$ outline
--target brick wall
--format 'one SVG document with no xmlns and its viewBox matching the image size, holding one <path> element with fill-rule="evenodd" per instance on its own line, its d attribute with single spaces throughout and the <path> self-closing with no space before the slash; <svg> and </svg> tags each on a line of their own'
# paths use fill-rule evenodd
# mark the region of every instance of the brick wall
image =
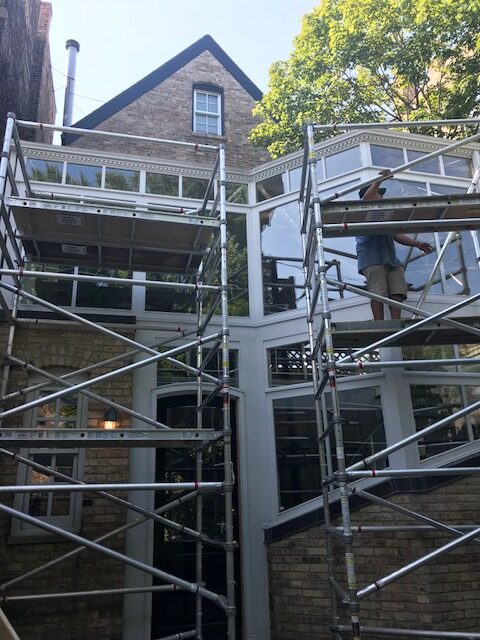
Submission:
<svg viewBox="0 0 480 640">
<path fill-rule="evenodd" d="M 5 610 L 19 636 L 24 640 L 115 640 L 121 640 L 122 610 L 123 598 L 109 596 L 23 603 L 6 603 Z M 58 367 L 78 369 L 125 352 L 125 348 L 119 342 L 89 331 L 65 324 L 21 325 L 16 331 L 14 356 L 31 362 L 40 368 Z M 124 587 L 124 565 L 99 554 L 85 551 L 66 562 L 30 578 L 11 591 L 9 595 L 115 588 Z M 27 543 L 11 537 L 11 519 L 0 515 L 0 565 L 2 569 L 0 581 L 3 583 L 72 549 L 75 545 L 54 537 Z M 129 473 L 129 450 L 125 448 L 103 449 L 85 449 L 84 481 L 89 482 L 127 482 Z M 126 520 L 126 510 L 93 494 L 84 493 L 80 535 L 90 539 L 94 539 L 124 524 Z M 120 376 L 91 389 L 97 393 L 127 406 L 131 406 L 131 376 Z M 0 469 L 1 483 L 16 484 L 16 463 L 2 456 Z M 88 427 L 98 427 L 106 409 L 105 405 L 89 400 Z M 17 367 L 11 370 L 9 390 L 21 388 L 28 384 L 28 372 Z M 105 542 L 110 547 L 124 553 L 124 534 Z M 121 427 L 126 428 L 130 425 L 129 415 L 119 415 Z M 22 416 L 12 418 L 4 426 L 22 425 Z M 0 339 L 5 343 L 6 327 L 2 325 Z M 104 373 L 109 369 L 105 367 L 94 370 L 93 375 Z"/>
<path fill-rule="evenodd" d="M 460 631 L 478 631 L 480 624 L 480 545 L 475 543 L 462 546 L 362 600 L 360 618 L 363 626 L 370 626 Z M 327 584 L 327 570 L 323 527 L 316 526 L 269 544 L 267 549 L 269 575 L 272 640 L 295 640 L 299 637 L 309 640 L 330 640 L 330 596 Z M 367 533 L 354 534 L 354 547 L 359 589 L 452 540 L 452 536 L 428 532 Z M 480 522 L 480 504 L 478 500 L 478 479 L 469 477 L 427 493 L 394 496 L 392 501 L 446 523 L 453 524 L 474 524 Z M 370 505 L 353 512 L 352 524 L 416 524 L 413 520 L 407 521 L 404 516 L 376 505 Z M 341 584 L 346 585 L 342 544 L 334 542 L 336 574 Z M 349 624 L 348 613 L 341 608 L 341 623 Z M 382 636 L 361 636 L 367 638 L 378 638 Z"/>
<path fill-rule="evenodd" d="M 20 119 L 38 119 L 44 122 L 53 122 L 55 115 L 55 100 L 49 62 L 48 33 L 51 15 L 51 6 L 38 0 L 6 0 L 3 19 L 3 27 L 0 33 L 0 73 L 2 77 L 2 88 L 0 92 L 0 126 L 3 130 L 6 114 L 13 111 Z M 43 134 L 39 138 L 32 130 L 22 130 L 22 137 L 26 139 L 36 139 L 51 142 L 51 134 Z"/>
<path fill-rule="evenodd" d="M 252 115 L 254 100 L 209 51 L 205 51 L 160 84 L 99 125 L 97 129 L 107 131 L 119 132 L 200 143 L 218 144 L 225 141 L 227 152 L 227 166 L 249 169 L 269 159 L 266 150 L 256 148 L 247 141 L 247 134 L 256 123 Z M 200 150 L 195 153 L 190 149 L 168 145 L 155 145 L 148 143 L 134 143 L 127 141 L 80 137 L 72 145 L 92 149 L 101 149 L 118 153 L 145 155 L 203 164 L 209 164 L 214 157 L 213 152 Z M 224 137 L 203 135 L 192 132 L 193 83 L 208 83 L 224 88 Z"/>
</svg>

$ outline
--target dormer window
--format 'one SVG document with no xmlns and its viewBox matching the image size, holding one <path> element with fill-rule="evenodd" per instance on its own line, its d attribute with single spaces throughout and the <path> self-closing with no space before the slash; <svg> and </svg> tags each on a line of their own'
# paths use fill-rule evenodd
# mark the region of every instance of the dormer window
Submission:
<svg viewBox="0 0 480 640">
<path fill-rule="evenodd" d="M 222 135 L 223 131 L 222 116 L 222 93 L 221 89 L 207 85 L 195 85 L 193 95 L 193 132 L 215 135 Z"/>
</svg>

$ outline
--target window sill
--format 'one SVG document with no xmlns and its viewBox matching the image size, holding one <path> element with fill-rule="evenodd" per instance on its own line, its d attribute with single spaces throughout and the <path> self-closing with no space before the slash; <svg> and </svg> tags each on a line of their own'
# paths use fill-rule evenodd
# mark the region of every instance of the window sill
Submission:
<svg viewBox="0 0 480 640">
<path fill-rule="evenodd" d="M 192 131 L 192 135 L 196 138 L 203 140 L 210 141 L 215 141 L 222 142 L 227 141 L 227 137 L 224 135 L 219 135 L 202 133 L 194 131 Z"/>
</svg>

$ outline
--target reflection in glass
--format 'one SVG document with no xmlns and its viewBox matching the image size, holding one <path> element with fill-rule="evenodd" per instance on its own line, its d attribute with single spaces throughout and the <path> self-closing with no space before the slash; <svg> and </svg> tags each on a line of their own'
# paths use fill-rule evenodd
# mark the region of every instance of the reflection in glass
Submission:
<svg viewBox="0 0 480 640">
<path fill-rule="evenodd" d="M 408 366 L 408 362 L 406 362 L 405 370 L 428 371 L 444 372 L 457 370 L 455 365 L 446 366 L 441 364 L 441 360 L 455 358 L 454 345 L 424 345 L 422 346 L 402 346 L 402 352 L 403 360 L 437 360 L 440 362 L 440 366 L 424 364 L 421 368 Z"/>
<path fill-rule="evenodd" d="M 196 376 L 178 368 L 166 360 L 162 360 L 158 362 L 157 375 L 157 385 L 159 386 L 181 382 L 191 382 L 196 380 Z M 205 372 L 215 377 L 221 377 L 222 373 L 222 353 L 220 348 L 209 360 L 205 368 Z M 238 355 L 238 351 L 234 349 L 229 349 L 229 364 L 230 382 L 232 386 L 239 387 Z M 194 367 L 197 367 L 197 352 L 196 347 L 192 349 L 176 356 L 177 360 Z M 204 361 L 209 357 L 210 349 L 204 346 L 203 355 Z"/>
<path fill-rule="evenodd" d="M 140 174 L 139 171 L 107 167 L 105 177 L 105 188 L 108 189 L 130 191 L 139 191 L 139 178 Z"/>
<path fill-rule="evenodd" d="M 24 282 L 24 289 L 28 292 L 56 305 L 71 306 L 72 302 L 72 294 L 73 282 L 70 280 L 60 280 L 48 278 L 42 278 L 40 272 L 37 277 L 25 277 Z M 74 273 L 74 267 L 66 267 L 59 265 L 54 265 L 35 263 L 27 263 L 26 270 L 33 271 L 57 273 Z M 36 304 L 27 299 L 24 299 L 21 304 Z"/>
<path fill-rule="evenodd" d="M 150 193 L 164 195 L 179 196 L 179 177 L 171 175 L 154 173 L 146 172 L 146 193 Z"/>
<path fill-rule="evenodd" d="M 72 395 L 59 398 L 53 401 L 37 407 L 36 427 L 42 429 L 47 429 L 64 428 L 68 429 L 76 427 L 77 417 L 77 396 Z M 40 397 L 51 395 L 52 390 L 41 390 Z"/>
<path fill-rule="evenodd" d="M 264 304 L 264 313 L 268 314 L 280 312 L 292 309 L 303 308 L 305 304 L 303 285 L 302 254 L 298 207 L 296 203 L 290 203 L 285 205 L 262 211 L 260 215 Z"/>
<path fill-rule="evenodd" d="M 267 350 L 269 373 L 269 386 L 278 386 L 304 383 L 312 380 L 312 369 L 310 361 L 310 350 L 307 343 L 295 343 L 272 348 Z"/>
<path fill-rule="evenodd" d="M 394 168 L 400 166 L 405 163 L 404 152 L 402 148 L 395 148 L 379 145 L 370 144 L 372 163 L 375 166 L 389 168 Z"/>
<path fill-rule="evenodd" d="M 101 187 L 102 168 L 96 166 L 73 163 L 67 163 L 66 178 L 66 183 L 68 184 L 93 187 Z"/>
<path fill-rule="evenodd" d="M 417 182 L 405 180 L 398 180 L 394 178 L 383 182 L 381 185 L 387 189 L 384 198 L 427 196 L 427 187 L 425 182 Z"/>
<path fill-rule="evenodd" d="M 60 493 L 35 492 L 28 495 L 28 513 L 36 517 L 65 516 L 69 515 L 71 507 L 71 500 L 68 492 Z M 74 477 L 74 466 L 75 454 L 71 453 L 50 453 L 48 454 L 34 454 L 31 459 L 35 462 L 71 477 Z M 29 468 L 27 480 L 28 484 L 49 484 L 53 482 L 64 482 L 64 479 L 58 479 L 44 472 Z"/>
<path fill-rule="evenodd" d="M 466 193 L 468 186 L 460 187 L 448 185 L 430 183 L 430 190 L 432 195 L 450 195 Z"/>
<path fill-rule="evenodd" d="M 249 314 L 246 218 L 243 214 L 227 213 L 227 234 L 228 238 L 227 263 L 229 278 L 229 316 L 245 316 Z M 146 310 L 185 313 L 193 313 L 196 308 L 195 292 L 169 289 L 146 287 Z M 147 280 L 153 280 L 186 283 L 192 283 L 192 274 L 147 273 Z M 209 307 L 213 294 L 206 294 L 205 299 L 205 308 Z M 211 283 L 219 284 L 220 265 Z"/>
<path fill-rule="evenodd" d="M 468 419 L 471 425 L 472 433 L 474 439 L 480 439 L 480 409 L 478 409 L 468 414 Z M 480 400 L 480 387 L 477 385 L 473 386 L 465 386 L 466 397 L 466 401 L 467 405 L 470 405 L 476 403 Z"/>
<path fill-rule="evenodd" d="M 276 175 L 265 179 L 256 183 L 256 199 L 258 203 L 266 200 L 283 194 L 287 192 L 287 173 Z"/>
<path fill-rule="evenodd" d="M 248 185 L 240 183 L 226 183 L 226 201 L 231 203 L 248 204 Z"/>
<path fill-rule="evenodd" d="M 326 175 L 327 179 L 361 167 L 362 165 L 361 160 L 360 149 L 359 145 L 325 157 Z"/>
<path fill-rule="evenodd" d="M 203 200 L 209 183 L 208 179 L 189 177 L 184 176 L 182 179 L 182 197 L 187 198 L 198 199 Z M 213 199 L 213 197 L 210 193 L 209 199 Z"/>
<path fill-rule="evenodd" d="M 410 387 L 415 423 L 417 432 L 460 410 L 462 406 L 460 387 L 452 385 L 411 385 Z M 421 459 L 427 458 L 468 442 L 466 421 L 463 417 L 456 420 L 451 424 L 431 433 L 418 441 L 419 454 Z"/>
<path fill-rule="evenodd" d="M 77 292 L 77 305 L 80 307 L 87 307 L 117 309 L 131 309 L 131 303 L 132 287 L 125 285 L 108 283 L 106 282 L 86 282 L 79 281 Z M 132 278 L 132 272 L 125 270 L 102 269 L 88 268 L 80 268 L 80 274 L 113 277 L 128 278 Z"/>
<path fill-rule="evenodd" d="M 480 344 L 462 344 L 458 345 L 459 357 L 464 358 L 471 358 L 480 359 Z M 466 373 L 480 373 L 480 364 L 463 364 L 462 367 L 462 371 Z"/>
<path fill-rule="evenodd" d="M 439 157 L 436 157 L 420 162 L 413 167 L 408 170 L 415 172 L 420 172 L 440 174 L 440 166 Z M 418 151 L 411 150 L 407 150 L 407 156 L 408 162 L 412 161 L 427 155 L 426 153 Z"/>
<path fill-rule="evenodd" d="M 37 159 L 27 158 L 26 163 L 28 177 L 32 180 L 43 181 L 57 183 L 61 183 L 62 181 L 63 163 L 56 161 L 49 161 Z"/>
<path fill-rule="evenodd" d="M 457 157 L 448 155 L 442 155 L 445 174 L 451 176 L 466 178 L 472 177 L 472 168 L 470 159 Z"/>
</svg>

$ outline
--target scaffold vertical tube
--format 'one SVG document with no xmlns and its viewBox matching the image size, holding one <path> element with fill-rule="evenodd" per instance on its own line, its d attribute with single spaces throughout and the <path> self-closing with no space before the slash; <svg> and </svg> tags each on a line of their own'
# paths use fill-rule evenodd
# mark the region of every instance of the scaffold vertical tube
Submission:
<svg viewBox="0 0 480 640">
<path fill-rule="evenodd" d="M 200 291 L 197 287 L 196 297 L 197 313 L 197 338 L 199 338 L 199 344 L 197 345 L 196 362 L 199 371 L 202 365 L 203 352 L 203 348 L 201 340 L 203 336 L 202 322 L 203 318 L 202 298 L 200 295 Z M 196 418 L 196 425 L 197 429 L 203 429 L 203 381 L 201 376 L 197 376 L 197 395 Z M 203 640 L 203 631 L 202 627 L 203 615 L 203 603 L 201 595 L 197 592 L 196 597 L 195 624 L 195 637 L 198 640 Z M 203 545 L 201 540 L 197 540 L 195 547 L 196 563 L 196 583 L 203 586 Z M 203 497 L 200 492 L 196 498 L 196 528 L 201 533 L 203 525 Z M 201 448 L 195 452 L 195 473 L 196 481 L 200 483 L 203 477 L 203 453 Z M 197 275 L 197 286 L 201 281 L 203 261 Z"/>
<path fill-rule="evenodd" d="M 337 599 L 334 589 L 334 562 L 332 541 L 329 532 L 331 524 L 329 505 L 328 487 L 326 481 L 329 474 L 327 463 L 328 444 L 326 440 L 320 437 L 329 424 L 324 424 L 324 413 L 321 401 L 317 393 L 319 386 L 319 375 L 321 371 L 314 354 L 314 335 L 311 294 L 311 288 L 308 279 L 308 269 L 305 261 L 307 244 L 306 239 L 306 233 L 302 231 L 301 237 L 304 260 L 304 265 L 303 269 L 304 275 L 308 333 L 308 337 L 310 349 L 310 360 L 312 368 L 313 388 L 315 396 L 315 409 L 319 450 L 320 474 L 321 478 L 325 528 L 326 534 L 326 552 L 332 612 L 330 624 L 334 627 L 338 625 Z M 304 217 L 303 202 L 299 202 L 300 225 Z"/>
<path fill-rule="evenodd" d="M 225 148 L 222 144 L 219 151 L 219 167 L 220 179 L 219 183 L 220 199 L 221 281 L 222 348 L 222 378 L 223 418 L 224 466 L 225 498 L 226 561 L 227 599 L 227 623 L 229 640 L 235 640 L 236 630 L 235 588 L 234 565 L 234 534 L 233 511 L 233 486 L 234 478 L 232 464 L 232 434 L 230 420 L 230 376 L 229 353 L 228 297 L 227 238 L 226 187 L 226 159 Z"/>
<path fill-rule="evenodd" d="M 326 275 L 326 264 L 325 260 L 321 210 L 314 147 L 314 127 L 310 123 L 307 127 L 307 143 L 309 147 L 308 157 L 313 201 L 313 217 L 314 223 L 311 228 L 316 237 L 316 257 L 318 264 L 318 275 L 322 312 L 323 335 L 325 343 L 326 365 L 331 397 L 332 420 L 334 426 L 337 466 L 340 475 L 344 472 L 346 467 L 339 399 L 336 377 L 336 370 Z M 342 479 L 339 483 L 342 524 L 345 549 L 345 561 L 349 596 L 349 603 L 352 631 L 352 640 L 360 640 L 359 603 L 357 595 L 357 586 L 350 517 L 348 486 L 346 481 Z"/>
</svg>

